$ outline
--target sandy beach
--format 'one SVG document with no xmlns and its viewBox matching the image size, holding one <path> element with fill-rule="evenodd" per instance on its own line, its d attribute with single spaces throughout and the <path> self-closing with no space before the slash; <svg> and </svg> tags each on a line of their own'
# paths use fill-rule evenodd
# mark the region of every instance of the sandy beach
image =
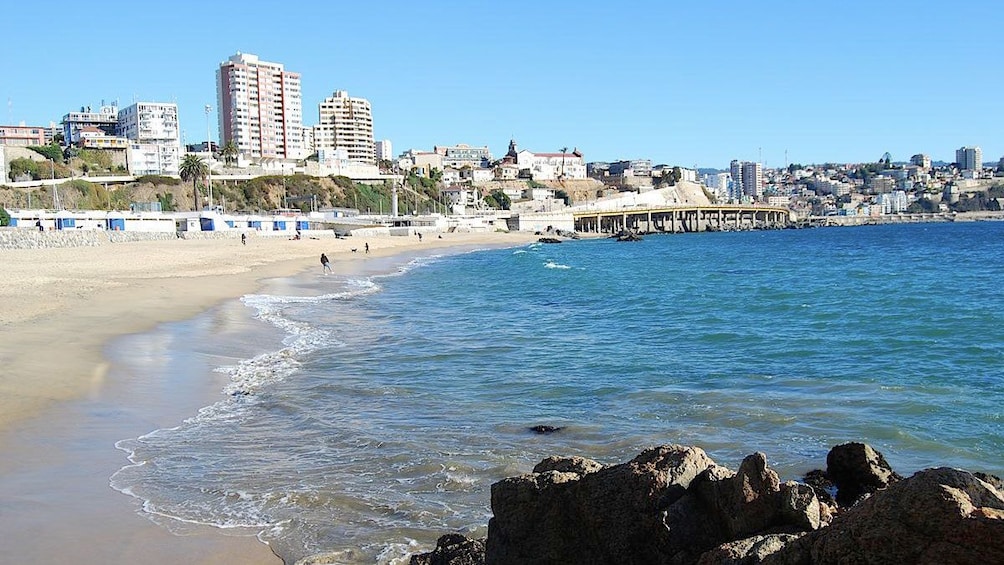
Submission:
<svg viewBox="0 0 1004 565">
<path fill-rule="evenodd" d="M 498 247 L 524 244 L 538 239 L 529 233 L 447 234 L 441 238 L 392 237 L 298 239 L 252 237 L 242 246 L 239 238 L 220 240 L 186 240 L 109 244 L 96 247 L 19 250 L 0 250 L 0 364 L 0 451 L 0 552 L 21 562 L 133 563 L 279 563 L 266 546 L 244 533 L 192 528 L 180 536 L 142 516 L 136 501 L 108 487 L 108 477 L 126 462 L 114 441 L 173 424 L 194 412 L 221 390 L 223 376 L 174 381 L 168 397 L 141 378 L 127 381 L 104 349 L 111 341 L 151 331 L 165 323 L 185 320 L 260 288 L 267 280 L 322 268 L 318 259 L 325 252 L 335 268 L 341 263 L 449 247 Z"/>
</svg>

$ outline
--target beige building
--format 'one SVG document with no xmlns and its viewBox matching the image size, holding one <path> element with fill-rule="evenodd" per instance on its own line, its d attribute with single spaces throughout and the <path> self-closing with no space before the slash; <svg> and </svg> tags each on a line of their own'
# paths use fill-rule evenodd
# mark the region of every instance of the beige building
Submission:
<svg viewBox="0 0 1004 565">
<path fill-rule="evenodd" d="M 274 158 L 298 159 L 306 156 L 303 145 L 301 85 L 299 74 L 285 70 L 282 64 L 262 61 L 255 55 L 238 52 L 220 65 L 217 74 L 218 120 L 219 124 L 220 147 L 233 140 L 242 156 L 253 158 L 269 157 Z"/>
<path fill-rule="evenodd" d="M 332 97 L 327 98 L 319 104 L 319 122 L 313 127 L 315 151 L 341 149 L 346 151 L 350 162 L 369 164 L 376 164 L 376 152 L 373 131 L 373 122 L 370 102 L 366 99 L 350 97 L 346 91 L 335 91 Z"/>
</svg>

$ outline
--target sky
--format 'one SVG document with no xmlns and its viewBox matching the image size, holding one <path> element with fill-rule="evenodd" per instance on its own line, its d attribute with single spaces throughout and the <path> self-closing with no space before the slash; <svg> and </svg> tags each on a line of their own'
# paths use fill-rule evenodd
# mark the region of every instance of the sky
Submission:
<svg viewBox="0 0 1004 565">
<path fill-rule="evenodd" d="M 337 89 L 371 101 L 376 140 L 391 139 L 395 153 L 461 143 L 489 147 L 497 158 L 504 154 L 511 138 L 520 148 L 542 153 L 578 148 L 588 162 L 646 158 L 657 164 L 725 169 L 732 159 L 759 161 L 771 168 L 791 164 L 874 162 L 889 152 L 895 162 L 919 153 L 952 163 L 959 146 L 981 146 L 985 162 L 1004 157 L 1004 75 L 998 67 L 1003 51 L 1004 14 L 996 0 L 944 1 L 703 1 L 410 1 L 356 2 L 176 1 L 157 4 L 140 1 L 105 0 L 99 3 L 58 0 L 5 5 L 4 52 L 0 54 L 0 94 L 7 103 L 0 124 L 46 125 L 79 108 L 117 100 L 120 108 L 135 102 L 177 102 L 184 142 L 197 144 L 207 137 L 206 103 L 212 105 L 211 128 L 216 139 L 216 69 L 235 52 L 251 53 L 301 74 L 304 125 L 317 123 L 317 105 Z"/>
</svg>

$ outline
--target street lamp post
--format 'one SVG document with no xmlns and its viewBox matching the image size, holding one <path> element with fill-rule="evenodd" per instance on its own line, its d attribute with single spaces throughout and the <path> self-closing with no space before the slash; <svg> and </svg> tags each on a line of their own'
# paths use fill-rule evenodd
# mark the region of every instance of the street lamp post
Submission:
<svg viewBox="0 0 1004 565">
<path fill-rule="evenodd" d="M 210 116 L 212 108 L 208 103 L 205 107 L 207 126 L 207 149 L 208 153 L 207 164 L 207 174 L 208 194 L 209 206 L 212 207 L 213 198 L 212 189 L 212 179 L 211 175 L 212 157 L 211 132 L 210 125 Z"/>
</svg>

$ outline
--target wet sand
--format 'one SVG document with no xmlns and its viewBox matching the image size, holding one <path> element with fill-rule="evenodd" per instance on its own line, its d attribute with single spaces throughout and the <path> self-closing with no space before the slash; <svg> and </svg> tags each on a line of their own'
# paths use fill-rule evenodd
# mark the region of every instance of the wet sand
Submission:
<svg viewBox="0 0 1004 565">
<path fill-rule="evenodd" d="M 139 506 L 139 501 L 109 488 L 108 478 L 128 461 L 114 446 L 115 441 L 174 425 L 219 398 L 226 376 L 211 371 L 227 359 L 183 342 L 189 323 L 231 324 L 245 331 L 256 322 L 234 298 L 259 289 L 270 280 L 320 268 L 319 253 L 327 253 L 333 265 L 442 247 L 493 247 L 524 244 L 537 239 L 530 234 L 485 234 L 443 234 L 443 239 L 387 236 L 355 239 L 320 239 L 250 238 L 244 247 L 239 240 L 173 241 L 112 244 L 91 248 L 21 250 L 0 250 L 0 304 L 0 438 L 0 551 L 18 562 L 133 563 L 277 563 L 281 562 L 248 531 L 225 531 L 201 525 L 156 524 Z M 164 360 L 150 353 L 162 350 L 162 340 L 182 341 L 171 346 L 194 348 L 201 353 Z M 363 254 L 363 242 L 370 242 L 371 255 Z"/>
</svg>

